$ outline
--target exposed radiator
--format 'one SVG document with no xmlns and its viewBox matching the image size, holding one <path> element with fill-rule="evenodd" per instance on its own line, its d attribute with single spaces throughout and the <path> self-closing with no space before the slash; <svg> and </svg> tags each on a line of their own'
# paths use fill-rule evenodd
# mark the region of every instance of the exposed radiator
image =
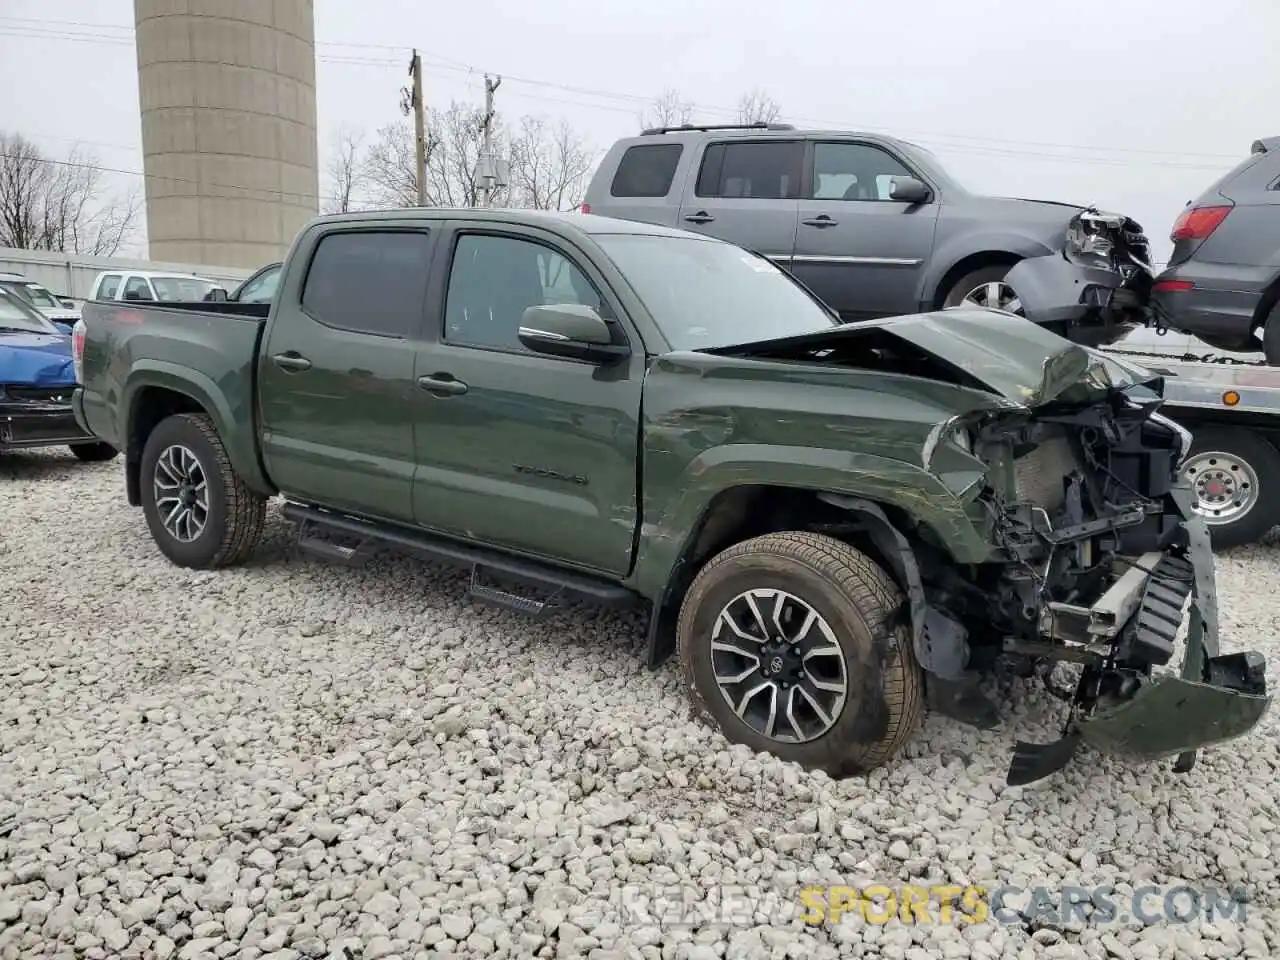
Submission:
<svg viewBox="0 0 1280 960">
<path fill-rule="evenodd" d="M 1014 462 L 1015 488 L 1018 500 L 1029 502 L 1052 513 L 1061 508 L 1065 499 L 1065 478 L 1079 466 L 1070 443 L 1064 436 L 1045 440 L 1034 450 Z"/>
</svg>

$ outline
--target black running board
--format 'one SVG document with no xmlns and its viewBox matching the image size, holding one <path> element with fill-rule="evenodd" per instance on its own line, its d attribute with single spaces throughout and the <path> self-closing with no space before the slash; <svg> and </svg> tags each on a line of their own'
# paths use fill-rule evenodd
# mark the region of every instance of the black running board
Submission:
<svg viewBox="0 0 1280 960">
<path fill-rule="evenodd" d="M 298 524 L 306 539 L 298 541 L 301 549 L 323 558 L 349 564 L 372 547 L 388 547 L 472 570 L 472 579 L 468 594 L 477 600 L 529 615 L 541 615 L 558 600 L 571 598 L 611 607 L 627 607 L 638 603 L 639 597 L 626 587 L 584 574 L 400 527 L 371 521 L 301 504 L 287 502 L 281 510 L 285 518 Z M 548 591 L 552 596 L 546 600 L 530 599 L 480 581 L 481 573 Z M 313 530 L 359 540 L 359 546 L 352 548 L 329 543 L 314 536 Z"/>
<path fill-rule="evenodd" d="M 1065 768 L 1073 757 L 1081 741 L 1079 733 L 1071 733 L 1056 741 L 1044 744 L 1017 741 L 1007 774 L 1006 783 L 1011 786 L 1023 786 L 1047 777 Z"/>
</svg>

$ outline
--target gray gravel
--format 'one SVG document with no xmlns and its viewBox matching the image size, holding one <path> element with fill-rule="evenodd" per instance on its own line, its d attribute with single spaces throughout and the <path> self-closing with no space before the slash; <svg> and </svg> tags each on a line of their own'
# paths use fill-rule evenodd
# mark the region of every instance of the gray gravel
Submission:
<svg viewBox="0 0 1280 960">
<path fill-rule="evenodd" d="M 1014 733 L 1050 740 L 1058 713 L 1050 699 L 1018 681 L 1016 704 L 1004 729 L 982 734 L 932 717 L 905 758 L 867 778 L 836 782 L 730 745 L 690 715 L 673 665 L 653 674 L 643 667 L 640 619 L 572 609 L 540 623 L 461 602 L 463 576 L 394 557 L 355 571 L 287 555 L 287 528 L 276 519 L 250 567 L 215 574 L 184 572 L 164 562 L 124 497 L 120 462 L 87 466 L 58 451 L 0 459 L 0 835 L 0 947 L 0 957 L 421 957 L 448 956 L 638 958 L 1020 957 L 1262 957 L 1279 955 L 1276 719 L 1245 740 L 1207 752 L 1191 775 L 1110 761 L 1022 789 L 1002 785 Z M 1182 924 L 1024 922 L 805 925 L 797 884 L 864 885 L 873 882 L 1064 886 L 1247 888 L 1247 918 Z M 1220 557 L 1225 637 L 1277 654 L 1276 543 Z M 677 896 L 703 901 L 676 911 Z"/>
</svg>

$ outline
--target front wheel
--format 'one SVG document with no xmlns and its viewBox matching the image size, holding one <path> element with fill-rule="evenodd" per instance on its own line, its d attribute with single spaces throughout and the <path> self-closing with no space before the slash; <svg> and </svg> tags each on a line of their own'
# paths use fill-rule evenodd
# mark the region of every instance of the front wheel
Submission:
<svg viewBox="0 0 1280 960">
<path fill-rule="evenodd" d="M 71 453 L 79 460 L 83 462 L 103 462 L 111 460 L 118 455 L 118 451 L 111 445 L 99 442 L 73 444 L 69 446 Z"/>
<path fill-rule="evenodd" d="M 682 670 L 696 709 L 716 723 L 729 740 L 837 777 L 864 772 L 888 762 L 913 735 L 923 714 L 922 678 L 906 624 L 894 623 L 904 600 L 896 585 L 870 558 L 837 539 L 808 532 L 767 534 L 730 547 L 709 561 L 696 577 L 683 602 L 676 632 Z"/>
<path fill-rule="evenodd" d="M 1013 265 L 994 265 L 977 269 L 959 278 L 946 293 L 942 307 L 968 306 L 973 307 L 986 307 L 1023 315 L 1023 307 L 1015 290 L 1005 280 Z"/>
<path fill-rule="evenodd" d="M 265 498 L 253 492 L 233 470 L 224 444 L 206 415 L 180 414 L 168 417 L 155 427 L 145 444 L 140 465 L 142 502 L 149 529 L 161 552 L 176 565 L 204 570 L 232 565 L 245 559 L 260 539 L 265 517 Z"/>
<path fill-rule="evenodd" d="M 1193 429 L 1193 443 L 1182 470 L 1194 494 L 1193 510 L 1206 521 L 1213 547 L 1224 548 L 1255 542 L 1280 521 L 1280 450 L 1254 432 L 1240 428 L 1205 427 Z"/>
</svg>

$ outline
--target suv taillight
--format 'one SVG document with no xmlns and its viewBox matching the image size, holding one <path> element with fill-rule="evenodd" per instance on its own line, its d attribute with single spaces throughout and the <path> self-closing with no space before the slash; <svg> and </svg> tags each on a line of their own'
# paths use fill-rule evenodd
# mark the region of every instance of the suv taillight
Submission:
<svg viewBox="0 0 1280 960">
<path fill-rule="evenodd" d="M 1188 241 L 1202 241 L 1208 238 L 1220 225 L 1232 210 L 1232 205 L 1216 205 L 1210 206 L 1187 208 L 1176 220 L 1170 236 L 1171 242 Z"/>
<path fill-rule="evenodd" d="M 580 204 L 580 212 L 584 214 L 591 214 L 591 208 L 589 203 L 584 202 Z"/>
<path fill-rule="evenodd" d="M 85 327 L 83 319 L 79 318 L 74 325 L 72 335 L 72 344 L 73 360 L 76 380 L 79 385 L 84 386 L 83 371 L 83 354 L 85 339 Z"/>
</svg>

